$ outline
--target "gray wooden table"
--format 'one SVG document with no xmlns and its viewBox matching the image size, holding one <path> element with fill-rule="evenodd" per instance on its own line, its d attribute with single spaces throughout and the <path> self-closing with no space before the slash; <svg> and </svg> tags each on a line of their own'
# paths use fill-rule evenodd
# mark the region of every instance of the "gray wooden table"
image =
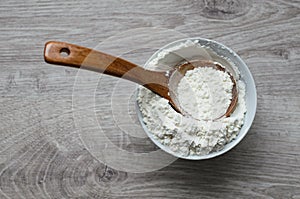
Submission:
<svg viewBox="0 0 300 199">
<path fill-rule="evenodd" d="M 284 198 L 300 199 L 300 23 L 300 2 L 295 0 L 272 0 L 260 1 L 256 0 L 184 1 L 140 1 L 136 0 L 120 1 L 115 0 L 105 1 L 94 0 L 88 1 L 2 0 L 0 4 L 0 61 L 1 65 L 0 80 L 0 198 Z M 78 70 L 68 68 L 51 66 L 43 62 L 43 47 L 45 42 L 49 40 L 65 41 L 117 54 L 139 64 L 143 64 L 155 50 L 173 40 L 185 37 L 202 37 L 216 40 L 232 48 L 242 57 L 249 67 L 256 81 L 258 96 L 258 105 L 256 118 L 250 131 L 244 140 L 235 148 L 223 156 L 204 161 L 177 160 L 165 167 L 148 172 L 131 172 L 124 169 L 116 169 L 115 165 L 105 164 L 106 160 L 100 158 L 101 148 L 96 148 L 102 139 L 97 134 L 93 118 L 83 126 L 79 122 L 88 120 L 89 115 L 76 116 L 74 106 L 74 85 L 78 85 Z M 130 128 L 126 125 L 114 127 L 110 104 L 113 100 L 116 106 L 126 94 L 128 87 L 118 90 L 115 78 L 103 77 L 101 84 L 96 87 L 94 95 L 96 100 L 94 104 L 85 103 L 81 110 L 93 108 L 100 123 L 100 127 L 109 133 L 105 136 L 116 146 L 134 155 L 157 150 L 147 137 L 122 134 L 122 128 Z M 90 98 L 90 93 L 85 92 L 86 88 L 93 88 L 93 78 L 79 88 L 79 99 Z M 135 169 L 135 163 L 129 158 L 114 157 L 121 163 Z M 140 162 L 139 168 L 147 170 L 152 163 L 147 160 Z M 89 72 L 83 77 L 95 77 L 94 73 Z M 156 162 L 165 160 L 161 154 Z M 115 88 L 113 95 L 110 88 Z"/>
</svg>

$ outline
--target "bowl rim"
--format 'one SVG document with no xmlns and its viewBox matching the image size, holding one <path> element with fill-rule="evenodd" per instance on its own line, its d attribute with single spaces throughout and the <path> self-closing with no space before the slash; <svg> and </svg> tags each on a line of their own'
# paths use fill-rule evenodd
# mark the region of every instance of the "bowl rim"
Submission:
<svg viewBox="0 0 300 199">
<path fill-rule="evenodd" d="M 154 137 L 152 133 L 148 129 L 145 124 L 142 120 L 143 120 L 142 114 L 139 108 L 139 106 L 136 100 L 136 106 L 138 118 L 140 123 L 147 135 L 152 141 L 152 142 L 162 150 L 169 154 L 173 155 L 175 157 L 188 160 L 201 160 L 210 159 L 221 155 L 226 153 L 238 145 L 241 141 L 246 135 L 250 129 L 253 123 L 256 114 L 257 106 L 257 94 L 256 85 L 253 77 L 251 72 L 246 64 L 240 57 L 237 53 L 228 47 L 223 44 L 213 40 L 199 37 L 192 37 L 190 38 L 185 38 L 174 41 L 165 45 L 158 50 L 148 59 L 144 65 L 144 67 L 148 65 L 157 55 L 159 53 L 164 50 L 169 48 L 175 44 L 182 43 L 188 41 L 201 41 L 215 44 L 221 47 L 222 49 L 232 53 L 235 58 L 241 64 L 236 66 L 238 68 L 243 67 L 249 77 L 250 81 L 248 81 L 252 87 L 253 91 L 250 95 L 253 95 L 254 100 L 252 109 L 254 113 L 250 117 L 247 123 L 247 126 L 243 125 L 238 134 L 232 141 L 226 144 L 224 148 L 218 151 L 214 152 L 204 155 L 194 155 L 184 156 L 177 154 L 169 149 L 169 147 L 164 145 L 156 139 Z M 138 96 L 138 92 L 136 92 L 136 99 Z M 248 109 L 245 115 L 245 118 L 248 113 Z M 240 133 L 243 128 L 243 134 Z M 247 88 L 246 91 L 247 94 Z"/>
</svg>

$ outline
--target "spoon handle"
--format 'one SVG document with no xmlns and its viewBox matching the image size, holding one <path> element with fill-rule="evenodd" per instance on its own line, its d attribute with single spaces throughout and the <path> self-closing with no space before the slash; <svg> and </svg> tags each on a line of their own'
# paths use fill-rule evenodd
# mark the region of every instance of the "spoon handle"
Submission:
<svg viewBox="0 0 300 199">
<path fill-rule="evenodd" d="M 44 53 L 44 58 L 47 63 L 59 65 L 67 66 L 89 70 L 110 75 L 126 79 L 135 82 L 148 88 L 154 92 L 160 95 L 165 95 L 168 91 L 168 79 L 163 72 L 159 72 L 147 70 L 121 58 L 110 55 L 84 47 L 76 45 L 63 42 L 50 41 L 45 44 Z"/>
</svg>

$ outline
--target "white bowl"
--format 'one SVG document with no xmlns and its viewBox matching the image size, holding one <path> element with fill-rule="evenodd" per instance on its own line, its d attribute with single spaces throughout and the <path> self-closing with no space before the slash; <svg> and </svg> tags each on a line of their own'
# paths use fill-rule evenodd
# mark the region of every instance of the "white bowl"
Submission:
<svg viewBox="0 0 300 199">
<path fill-rule="evenodd" d="M 237 137 L 230 142 L 226 144 L 224 148 L 220 151 L 212 152 L 206 155 L 199 155 L 181 156 L 174 152 L 169 149 L 169 147 L 164 145 L 154 138 L 153 134 L 148 130 L 142 119 L 142 114 L 137 106 L 137 112 L 140 123 L 150 139 L 160 148 L 166 152 L 176 157 L 185 159 L 194 160 L 200 160 L 212 158 L 221 155 L 225 153 L 237 145 L 245 136 L 249 130 L 251 126 L 255 116 L 257 104 L 257 97 L 255 83 L 250 71 L 247 66 L 241 58 L 233 51 L 229 48 L 220 43 L 212 40 L 201 38 L 188 38 L 175 41 L 163 47 L 153 54 L 147 62 L 146 61 L 145 68 L 154 59 L 155 59 L 160 52 L 166 49 L 169 49 L 180 44 L 185 42 L 189 40 L 195 42 L 197 42 L 204 46 L 209 46 L 217 55 L 225 57 L 231 61 L 238 69 L 240 73 L 240 78 L 245 84 L 245 91 L 246 89 L 245 98 L 246 105 L 247 111 L 244 120 L 244 124 L 241 129 Z M 172 62 L 180 61 L 178 60 L 166 60 Z M 177 59 L 175 56 L 173 59 Z M 191 54 L 193 53 L 187 52 Z"/>
</svg>

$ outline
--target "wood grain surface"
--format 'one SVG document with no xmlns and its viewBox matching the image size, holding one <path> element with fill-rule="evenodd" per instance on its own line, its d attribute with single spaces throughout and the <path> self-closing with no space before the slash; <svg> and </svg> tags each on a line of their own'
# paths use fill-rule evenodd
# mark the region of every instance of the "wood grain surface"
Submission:
<svg viewBox="0 0 300 199">
<path fill-rule="evenodd" d="M 134 0 L 120 1 L 116 0 L 64 1 L 34 0 L 1 0 L 0 5 L 0 67 L 0 198 L 242 198 L 300 198 L 300 2 L 296 0 L 238 0 L 142 1 Z M 106 164 L 95 154 L 96 148 L 91 149 L 82 137 L 85 132 L 97 131 L 97 129 L 79 126 L 74 115 L 74 87 L 78 73 L 76 69 L 51 66 L 43 61 L 43 48 L 46 41 L 51 40 L 65 41 L 119 55 L 137 64 L 143 64 L 155 50 L 171 41 L 183 36 L 209 38 L 221 42 L 235 50 L 248 65 L 256 81 L 258 96 L 258 106 L 255 120 L 249 133 L 239 145 L 223 156 L 204 161 L 177 160 L 165 167 L 151 172 L 137 173 L 116 169 Z M 116 79 L 103 76 L 101 84 L 95 90 L 96 109 L 95 114 L 100 121 L 103 129 L 111 132 L 106 136 L 113 143 L 124 150 L 137 153 L 152 151 L 157 149 L 147 137 L 120 134 L 121 129 L 113 128 L 110 105 L 102 103 L 111 99 L 111 89 L 116 83 Z M 164 37 L 146 31 L 152 28 L 163 28 L 168 36 Z M 126 88 L 115 91 L 113 100 L 121 99 L 126 93 Z M 135 30 L 145 36 L 139 38 L 135 35 L 121 32 Z M 82 98 L 90 96 L 83 92 L 92 85 L 82 85 Z M 138 48 L 141 42 L 154 44 L 149 47 Z M 122 158 L 121 163 L 131 164 L 131 159 Z M 87 102 L 82 109 L 92 108 Z"/>
</svg>

